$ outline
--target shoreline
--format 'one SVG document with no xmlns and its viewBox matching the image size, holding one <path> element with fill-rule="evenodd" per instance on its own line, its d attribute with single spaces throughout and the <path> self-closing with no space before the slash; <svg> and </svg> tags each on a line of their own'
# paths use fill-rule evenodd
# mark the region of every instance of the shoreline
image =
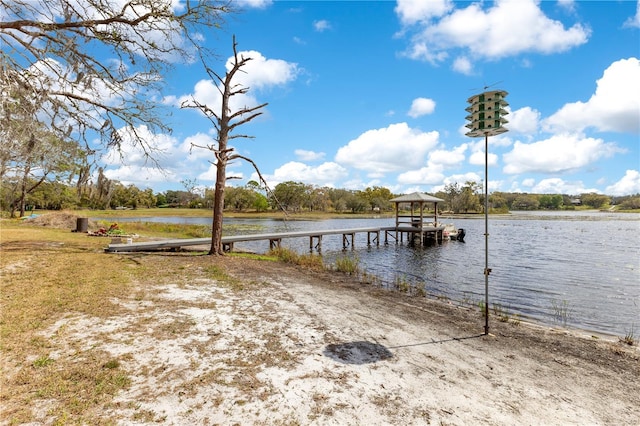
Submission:
<svg viewBox="0 0 640 426">
<path fill-rule="evenodd" d="M 152 208 L 146 209 L 102 210 L 91 210 L 33 211 L 25 212 L 25 217 L 34 214 L 39 215 L 51 213 L 62 213 L 81 217 L 85 216 L 90 218 L 101 217 L 107 220 L 111 217 L 141 218 L 148 217 L 169 217 L 173 216 L 187 218 L 194 217 L 207 218 L 212 217 L 212 210 L 180 208 Z M 296 221 L 301 220 L 350 219 L 385 218 L 394 219 L 394 212 L 382 213 L 365 212 L 361 213 L 309 212 L 295 213 L 289 212 L 285 214 L 281 211 L 257 212 L 244 212 L 224 211 L 224 217 L 239 219 L 267 219 Z M 573 215 L 598 215 L 602 214 L 625 215 L 640 215 L 640 211 L 627 211 L 591 209 L 577 209 L 573 210 L 517 210 L 504 213 L 490 213 L 488 218 L 505 218 L 527 216 L 532 216 L 537 218 L 547 215 L 552 218 L 556 218 Z M 440 212 L 438 216 L 442 218 L 453 219 L 484 219 L 484 214 L 480 212 L 476 213 L 444 213 Z M 632 221 L 640 218 L 631 218 Z"/>
<path fill-rule="evenodd" d="M 539 323 L 545 326 L 570 329 L 583 332 L 584 334 L 593 335 L 600 337 L 612 337 L 623 338 L 628 333 L 635 334 L 633 324 L 630 329 L 623 327 L 618 329 L 618 331 L 608 330 L 604 330 L 596 328 L 591 328 L 580 325 L 576 325 L 566 324 L 565 318 L 559 319 L 552 317 L 553 312 L 543 312 L 538 316 L 529 316 L 523 313 L 510 312 L 510 307 L 498 305 L 498 309 L 502 311 L 505 315 L 518 317 L 524 321 Z M 468 300 L 459 297 L 451 299 L 455 304 L 459 304 L 473 308 L 476 302 L 475 300 Z M 193 252 L 196 251 L 208 251 L 208 245 L 193 247 L 190 249 L 185 248 L 184 250 Z M 433 293 L 428 296 L 436 298 L 442 297 L 444 298 L 448 297 L 446 293 L 440 294 Z M 393 282 L 389 281 L 382 284 L 391 291 L 393 291 Z M 525 216 L 532 216 L 538 220 L 537 213 L 526 213 Z M 151 239 L 161 239 L 164 237 L 148 237 Z M 75 216 L 72 221 L 75 228 Z M 631 336 L 637 339 L 639 336 Z M 246 252 L 251 252 L 247 249 Z"/>
<path fill-rule="evenodd" d="M 100 252 L 101 242 L 70 233 L 14 229 L 2 233 L 3 313 L 14 319 L 2 323 L 4 339 L 0 424 L 23 423 L 51 424 L 63 420 L 85 424 L 250 424 L 271 425 L 294 424 L 448 425 L 577 424 L 640 424 L 640 351 L 638 347 L 523 322 L 517 324 L 500 322 L 492 316 L 488 336 L 482 335 L 483 318 L 479 312 L 430 298 L 414 297 L 362 283 L 350 275 L 237 256 L 214 257 L 184 252 L 106 255 Z"/>
</svg>

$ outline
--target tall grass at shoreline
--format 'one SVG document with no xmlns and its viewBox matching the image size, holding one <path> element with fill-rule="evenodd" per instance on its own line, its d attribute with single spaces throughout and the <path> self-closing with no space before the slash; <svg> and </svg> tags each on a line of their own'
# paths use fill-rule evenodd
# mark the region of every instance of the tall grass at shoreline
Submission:
<svg viewBox="0 0 640 426">
<path fill-rule="evenodd" d="M 149 236 L 160 236 L 170 238 L 205 238 L 211 236 L 211 226 L 192 224 L 183 224 L 152 222 L 142 222 L 133 221 L 119 224 L 125 234 L 143 234 Z M 111 222 L 105 221 L 97 221 L 100 225 L 107 228 Z"/>
</svg>

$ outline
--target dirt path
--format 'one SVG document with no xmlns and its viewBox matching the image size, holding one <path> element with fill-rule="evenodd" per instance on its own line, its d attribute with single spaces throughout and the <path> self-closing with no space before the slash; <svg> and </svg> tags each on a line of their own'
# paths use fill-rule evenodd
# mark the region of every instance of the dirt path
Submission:
<svg viewBox="0 0 640 426">
<path fill-rule="evenodd" d="M 67 340 L 70 348 L 97 347 L 121 359 L 132 376 L 131 386 L 117 397 L 103 416 L 128 424 L 253 424 L 384 425 L 388 424 L 505 425 L 521 424 L 640 425 L 640 351 L 616 341 L 577 336 L 564 331 L 523 324 L 502 323 L 492 318 L 490 336 L 481 336 L 483 321 L 477 310 L 471 311 L 424 298 L 410 297 L 353 282 L 349 277 L 326 273 L 304 273 L 295 268 L 274 263 L 227 257 L 216 262 L 236 278 L 240 289 L 221 286 L 206 275 L 204 265 L 211 260 L 188 259 L 190 269 L 202 268 L 202 278 L 160 283 L 140 283 L 140 291 L 129 300 L 117 301 L 129 311 L 107 322 L 88 317 L 71 316 L 60 320 L 48 333 Z"/>
</svg>

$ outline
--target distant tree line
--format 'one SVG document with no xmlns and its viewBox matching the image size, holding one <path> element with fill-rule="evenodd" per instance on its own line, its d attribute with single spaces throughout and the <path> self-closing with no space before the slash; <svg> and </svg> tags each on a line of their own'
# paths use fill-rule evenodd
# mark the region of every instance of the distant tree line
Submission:
<svg viewBox="0 0 640 426">
<path fill-rule="evenodd" d="M 184 190 L 171 190 L 155 193 L 150 188 L 140 189 L 134 185 L 126 185 L 106 177 L 100 168 L 95 182 L 85 179 L 82 184 L 54 180 L 26 179 L 16 176 L 12 177 L 5 175 L 0 183 L 0 209 L 11 216 L 21 215 L 34 209 L 44 210 L 83 209 L 194 208 L 212 209 L 215 191 L 207 188 L 203 193 L 193 181 L 183 181 Z M 374 186 L 360 191 L 318 186 L 292 181 L 282 182 L 268 192 L 255 181 L 250 181 L 246 185 L 226 188 L 224 198 L 225 211 L 242 212 L 260 212 L 282 210 L 293 213 L 308 212 L 365 213 L 383 213 L 393 211 L 394 205 L 390 200 L 398 195 L 384 187 Z M 511 210 L 564 210 L 580 208 L 599 209 L 615 206 L 619 210 L 629 210 L 640 209 L 640 194 L 616 197 L 593 193 L 574 195 L 494 192 L 489 195 L 490 213 L 505 213 Z M 470 181 L 463 184 L 454 183 L 446 185 L 444 189 L 431 195 L 446 200 L 438 206 L 442 213 L 463 214 L 483 213 L 484 205 L 483 185 Z M 75 170 L 76 182 L 82 175 L 81 170 Z M 31 188 L 27 192 L 22 188 Z"/>
</svg>

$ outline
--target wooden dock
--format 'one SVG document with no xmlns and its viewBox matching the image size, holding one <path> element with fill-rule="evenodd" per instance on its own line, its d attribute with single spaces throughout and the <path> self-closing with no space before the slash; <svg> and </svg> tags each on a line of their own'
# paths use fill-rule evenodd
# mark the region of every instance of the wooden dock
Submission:
<svg viewBox="0 0 640 426">
<path fill-rule="evenodd" d="M 420 226 L 403 226 L 381 227 L 304 231 L 296 231 L 276 233 L 252 234 L 229 236 L 222 236 L 222 243 L 225 251 L 233 251 L 234 243 L 253 241 L 269 241 L 269 249 L 280 247 L 283 239 L 309 237 L 309 247 L 310 251 L 316 250 L 320 253 L 322 246 L 322 237 L 329 235 L 342 235 L 342 241 L 343 249 L 354 248 L 355 234 L 362 233 L 367 233 L 367 245 L 380 245 L 380 236 L 384 231 L 384 243 L 387 244 L 391 238 L 397 243 L 403 242 L 406 234 L 407 242 L 414 243 L 417 239 L 425 244 L 429 241 L 441 242 L 444 225 L 435 226 L 427 224 Z M 183 247 L 209 245 L 211 244 L 211 238 L 195 238 L 191 239 L 182 239 L 160 240 L 130 243 L 112 243 L 104 250 L 109 253 L 122 252 L 150 251 L 178 249 Z"/>
</svg>

